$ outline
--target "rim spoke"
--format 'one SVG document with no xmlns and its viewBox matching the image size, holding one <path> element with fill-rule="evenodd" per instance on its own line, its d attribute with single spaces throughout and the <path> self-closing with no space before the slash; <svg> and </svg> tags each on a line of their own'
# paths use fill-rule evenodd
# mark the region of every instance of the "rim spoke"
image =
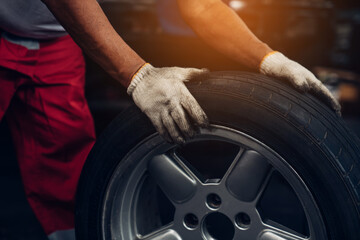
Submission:
<svg viewBox="0 0 360 240">
<path fill-rule="evenodd" d="M 173 225 L 171 224 L 148 235 L 139 239 L 144 240 L 182 240 L 182 239 L 176 231 L 172 229 Z"/>
<path fill-rule="evenodd" d="M 176 152 L 172 152 L 170 155 L 171 158 L 178 164 L 179 164 L 184 171 L 197 182 L 200 183 L 201 181 L 195 172 L 188 167 L 183 161 L 181 157 L 178 156 Z"/>
<path fill-rule="evenodd" d="M 244 150 L 245 149 L 241 148 L 240 149 L 236 156 L 232 162 L 229 168 L 224 175 L 222 179 L 226 180 L 233 170 L 234 168 L 237 164 L 239 160 L 242 156 L 244 152 Z"/>
<path fill-rule="evenodd" d="M 264 224 L 264 226 L 265 230 L 261 234 L 259 239 L 262 240 L 308 240 L 311 238 L 307 238 L 303 236 L 302 236 L 294 231 L 285 227 L 286 226 L 281 226 L 282 229 L 270 225 Z"/>
<path fill-rule="evenodd" d="M 230 173 L 227 177 L 226 181 L 226 185 L 229 191 L 237 198 L 242 201 L 249 202 L 255 200 L 258 195 L 261 188 L 264 184 L 264 182 L 267 178 L 269 170 L 271 169 L 271 165 L 268 163 L 267 159 L 255 151 L 249 150 L 242 154 L 237 162 L 232 168 Z"/>
<path fill-rule="evenodd" d="M 189 176 L 188 171 L 186 172 L 175 163 L 171 158 L 164 154 L 162 155 L 158 155 L 153 158 L 149 161 L 148 169 L 151 175 L 155 180 L 167 197 L 172 201 L 176 203 L 180 203 L 184 202 L 188 200 L 196 193 L 197 183 L 193 177 Z"/>
<path fill-rule="evenodd" d="M 262 183 L 260 188 L 254 201 L 253 201 L 255 205 L 257 204 L 261 197 L 268 185 L 268 183 L 269 183 L 272 176 L 275 171 L 274 168 L 271 167 L 269 171 L 268 171 L 266 176 L 263 182 Z"/>
</svg>

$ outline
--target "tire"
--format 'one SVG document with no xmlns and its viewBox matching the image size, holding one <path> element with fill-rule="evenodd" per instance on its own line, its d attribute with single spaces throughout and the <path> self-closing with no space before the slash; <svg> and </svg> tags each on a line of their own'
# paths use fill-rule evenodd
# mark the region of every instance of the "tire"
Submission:
<svg viewBox="0 0 360 240">
<path fill-rule="evenodd" d="M 147 118 L 135 107 L 125 110 L 106 129 L 93 148 L 85 164 L 78 187 L 76 213 L 76 235 L 79 240 L 104 239 L 218 239 L 222 240 L 233 239 L 309 239 L 356 240 L 360 239 L 359 195 L 360 191 L 360 155 L 359 140 L 346 128 L 344 121 L 311 94 L 302 94 L 281 82 L 258 74 L 239 72 L 217 72 L 210 75 L 209 79 L 188 83 L 188 87 L 210 118 L 211 128 L 202 130 L 194 139 L 182 146 L 175 146 L 164 142 L 158 135 Z"/>
</svg>

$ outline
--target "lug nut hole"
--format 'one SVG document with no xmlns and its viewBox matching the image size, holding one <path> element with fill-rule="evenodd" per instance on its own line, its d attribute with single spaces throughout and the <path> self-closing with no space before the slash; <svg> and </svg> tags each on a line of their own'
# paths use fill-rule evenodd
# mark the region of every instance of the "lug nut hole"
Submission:
<svg viewBox="0 0 360 240">
<path fill-rule="evenodd" d="M 199 220 L 198 220 L 197 216 L 191 213 L 187 214 L 184 218 L 184 224 L 187 228 L 191 229 L 195 229 L 198 225 L 199 224 Z"/>
<path fill-rule="evenodd" d="M 220 208 L 222 201 L 220 197 L 216 194 L 209 194 L 207 197 L 207 204 L 210 208 L 215 209 L 216 209 Z"/>
<path fill-rule="evenodd" d="M 237 214 L 235 218 L 235 222 L 237 226 L 243 229 L 247 229 L 249 228 L 251 223 L 251 219 L 249 215 L 245 213 L 242 212 L 242 213 Z"/>
</svg>

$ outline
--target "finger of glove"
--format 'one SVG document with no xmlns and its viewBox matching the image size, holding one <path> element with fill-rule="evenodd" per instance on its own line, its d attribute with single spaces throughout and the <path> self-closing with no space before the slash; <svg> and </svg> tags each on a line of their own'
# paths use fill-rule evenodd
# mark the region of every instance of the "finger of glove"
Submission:
<svg viewBox="0 0 360 240">
<path fill-rule="evenodd" d="M 178 73 L 181 77 L 184 82 L 185 82 L 193 80 L 198 80 L 203 79 L 208 77 L 210 73 L 209 70 L 205 69 L 187 68 L 178 68 Z"/>
<path fill-rule="evenodd" d="M 301 91 L 305 92 L 309 89 L 309 85 L 307 81 L 306 77 L 308 74 L 308 70 L 298 63 L 293 61 L 285 61 L 287 62 L 283 64 L 278 68 L 274 68 L 274 75 L 280 77 L 284 78 L 290 82 L 297 89 Z"/>
<path fill-rule="evenodd" d="M 304 92 L 308 91 L 310 87 L 308 82 L 306 78 L 303 73 L 291 73 L 291 74 L 287 76 L 287 77 L 296 89 L 300 89 L 299 90 Z"/>
<path fill-rule="evenodd" d="M 184 144 L 185 142 L 184 138 L 183 137 L 177 127 L 175 122 L 169 113 L 165 112 L 164 113 L 162 116 L 162 122 L 170 136 L 173 142 L 177 144 Z"/>
<path fill-rule="evenodd" d="M 187 117 L 185 112 L 182 106 L 180 104 L 174 108 L 171 112 L 170 114 L 173 119 L 177 125 L 183 135 L 187 138 L 191 138 L 195 135 L 195 131 L 192 126 L 191 123 Z"/>
<path fill-rule="evenodd" d="M 181 102 L 181 104 L 186 111 L 194 122 L 198 126 L 207 128 L 209 125 L 209 121 L 207 116 L 196 100 L 191 94 L 185 86 L 183 90 L 182 89 L 183 94 L 183 98 Z"/>
<path fill-rule="evenodd" d="M 160 117 L 156 117 L 154 118 L 150 118 L 150 119 L 153 124 L 153 125 L 159 134 L 168 142 L 173 142 L 169 134 Z"/>
<path fill-rule="evenodd" d="M 312 90 L 313 91 L 321 97 L 323 97 L 327 105 L 328 105 L 333 109 L 334 109 L 339 116 L 341 115 L 341 107 L 339 103 L 334 97 L 331 93 L 326 87 L 326 86 L 321 83 L 316 77 L 310 77 L 308 80 Z"/>
</svg>

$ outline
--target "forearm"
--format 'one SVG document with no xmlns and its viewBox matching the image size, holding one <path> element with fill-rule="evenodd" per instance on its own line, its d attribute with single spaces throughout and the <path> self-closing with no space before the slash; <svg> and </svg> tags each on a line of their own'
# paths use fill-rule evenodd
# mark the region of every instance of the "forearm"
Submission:
<svg viewBox="0 0 360 240">
<path fill-rule="evenodd" d="M 185 20 L 202 39 L 211 46 L 227 56 L 253 69 L 258 69 L 260 62 L 266 54 L 272 51 L 272 49 L 260 40 L 251 32 L 243 21 L 238 17 L 236 13 L 227 6 L 221 0 L 199 0 L 195 1 L 191 0 L 178 0 L 180 10 Z"/>
<path fill-rule="evenodd" d="M 123 85 L 127 88 L 132 75 L 144 64 L 144 60 L 135 53 L 123 40 L 116 32 L 111 25 L 96 0 L 43 0 L 43 1 L 73 38 L 84 51 L 106 71 Z"/>
</svg>

